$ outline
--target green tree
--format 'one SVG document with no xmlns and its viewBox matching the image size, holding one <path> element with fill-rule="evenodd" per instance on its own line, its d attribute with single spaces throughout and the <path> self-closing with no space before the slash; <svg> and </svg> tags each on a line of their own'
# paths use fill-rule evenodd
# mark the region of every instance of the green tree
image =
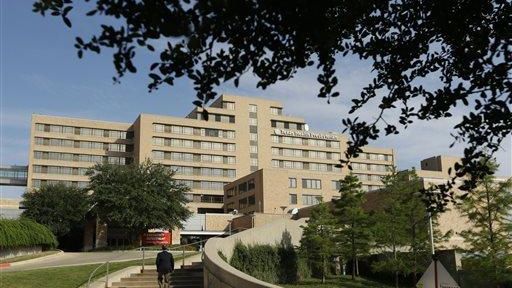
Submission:
<svg viewBox="0 0 512 288">
<path fill-rule="evenodd" d="M 321 203 L 312 209 L 310 218 L 306 222 L 308 226 L 303 226 L 303 234 L 300 243 L 300 247 L 302 254 L 306 256 L 306 258 L 313 270 L 318 270 L 314 267 L 319 267 L 320 276 L 322 279 L 322 283 L 325 283 L 325 278 L 327 273 L 328 261 L 335 253 L 335 247 L 336 249 L 334 234 L 335 236 L 336 221 L 327 205 L 325 203 Z"/>
<path fill-rule="evenodd" d="M 505 181 L 497 181 L 494 176 L 487 176 L 481 180 L 477 189 L 466 198 L 463 201 L 459 208 L 462 214 L 468 218 L 472 226 L 471 228 L 464 231 L 461 234 L 467 246 L 466 252 L 472 267 L 484 279 L 490 279 L 495 287 L 502 287 L 501 284 L 506 281 L 512 281 L 512 218 L 511 214 L 512 208 L 512 178 Z M 495 171 L 498 167 L 493 162 L 491 169 Z"/>
<path fill-rule="evenodd" d="M 378 192 L 381 196 L 379 206 L 372 216 L 373 228 L 375 239 L 375 247 L 384 253 L 384 259 L 374 262 L 372 268 L 377 271 L 384 271 L 394 273 L 395 287 L 399 286 L 399 274 L 406 276 L 412 273 L 414 286 L 417 281 L 417 275 L 427 267 L 431 260 L 428 221 L 428 212 L 419 194 L 422 184 L 414 170 L 398 172 L 394 169 L 391 174 L 383 177 L 384 188 Z"/>
<path fill-rule="evenodd" d="M 265 88 L 280 81 L 286 81 L 303 69 L 318 69 L 319 97 L 330 99 L 343 94 L 337 86 L 336 62 L 346 56 L 357 57 L 371 66 L 373 78 L 352 101 L 352 107 L 343 123 L 351 134 L 347 156 L 356 156 L 368 142 L 384 135 L 396 134 L 410 126 L 414 121 L 427 121 L 449 117 L 463 105 L 469 110 L 454 128 L 455 142 L 464 141 L 469 147 L 464 151 L 465 157 L 458 169 L 457 177 L 469 173 L 471 180 L 462 187 L 468 190 L 488 171 L 477 160 L 487 148 L 491 154 L 497 151 L 504 138 L 512 132 L 512 113 L 509 107 L 512 100 L 512 77 L 511 28 L 512 2 L 502 0 L 480 1 L 419 1 L 415 0 L 395 1 L 387 0 L 263 1 L 251 0 L 203 1 L 171 0 L 137 1 L 98 0 L 85 4 L 70 0 L 38 0 L 33 4 L 34 12 L 61 17 L 68 27 L 72 27 L 71 16 L 80 13 L 92 18 L 99 17 L 98 21 L 89 21 L 98 27 L 99 33 L 84 39 L 77 36 L 75 46 L 80 59 L 88 51 L 99 53 L 113 48 L 113 63 L 117 73 L 116 81 L 125 74 L 137 72 L 134 62 L 138 50 L 155 53 L 160 57 L 148 69 L 150 91 L 163 85 L 174 85 L 177 78 L 185 77 L 193 81 L 198 100 L 193 102 L 198 106 L 205 106 L 216 97 L 215 88 L 225 82 L 233 82 L 237 87 L 241 77 L 248 72 L 254 75 L 257 87 Z M 446 204 L 451 196 L 448 190 L 453 183 L 449 182 L 439 190 L 447 197 L 435 198 L 433 192 L 427 194 L 428 199 Z M 375 119 L 369 120 L 360 117 L 369 105 L 375 108 Z M 154 45 L 155 39 L 168 45 Z"/>
<path fill-rule="evenodd" d="M 340 252 L 346 260 L 350 260 L 352 264 L 352 278 L 354 281 L 357 274 L 358 276 L 358 259 L 369 252 L 372 239 L 371 223 L 369 216 L 363 209 L 363 204 L 365 200 L 364 193 L 361 189 L 361 184 L 356 176 L 350 174 L 340 181 L 340 189 L 341 197 L 335 203 L 335 209 L 334 214 L 337 221 L 337 243 Z"/>
<path fill-rule="evenodd" d="M 189 187 L 173 179 L 173 172 L 161 164 L 154 164 L 148 160 L 143 163 L 123 166 L 121 165 L 99 164 L 90 169 L 87 173 L 90 177 L 90 184 L 89 189 L 93 191 L 91 198 L 96 213 L 101 221 L 105 221 L 107 224 L 126 229 L 134 236 L 154 228 L 163 228 L 172 229 L 176 227 L 182 228 L 182 222 L 188 218 L 191 212 L 184 206 L 187 202 L 184 194 L 190 191 Z"/>
<path fill-rule="evenodd" d="M 24 199 L 21 204 L 26 208 L 23 212 L 22 216 L 33 220 L 48 227 L 58 238 L 67 235 L 73 229 L 82 227 L 85 222 L 85 216 L 90 207 L 86 190 L 75 187 L 71 187 L 60 183 L 53 185 L 44 185 L 39 189 L 31 192 L 27 192 L 22 195 Z"/>
</svg>

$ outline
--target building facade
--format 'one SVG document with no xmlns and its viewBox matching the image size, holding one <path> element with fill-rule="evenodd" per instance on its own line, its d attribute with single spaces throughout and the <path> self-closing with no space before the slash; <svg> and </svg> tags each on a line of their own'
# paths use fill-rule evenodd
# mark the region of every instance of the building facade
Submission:
<svg viewBox="0 0 512 288">
<path fill-rule="evenodd" d="M 223 213 L 225 201 L 228 209 L 243 209 L 253 206 L 248 211 L 278 212 L 277 207 L 258 203 L 248 198 L 244 208 L 230 204 L 225 199 L 225 185 L 261 169 L 275 172 L 270 182 L 284 180 L 290 189 L 284 193 L 286 200 L 279 199 L 279 203 L 289 203 L 285 206 L 306 206 L 318 203 L 319 197 L 328 198 L 336 197 L 336 182 L 349 172 L 346 168 L 341 169 L 336 166 L 343 157 L 347 146 L 347 137 L 337 133 L 311 132 L 303 118 L 283 115 L 283 104 L 276 101 L 258 98 L 222 95 L 207 108 L 209 119 L 205 121 L 201 108 L 195 108 L 185 117 L 177 117 L 142 114 L 132 123 L 119 123 L 39 115 L 33 115 L 32 123 L 27 188 L 36 188 L 46 184 L 61 182 L 82 187 L 87 186 L 88 178 L 84 172 L 96 163 L 109 163 L 123 165 L 142 162 L 147 159 L 164 164 L 176 172 L 175 179 L 191 187 L 191 191 L 187 196 L 190 201 L 189 208 L 195 213 Z M 353 173 L 361 179 L 365 190 L 378 189 L 382 184 L 380 179 L 394 163 L 395 158 L 393 149 L 365 147 L 364 152 L 352 162 Z M 229 193 L 242 194 L 237 187 Z"/>
</svg>

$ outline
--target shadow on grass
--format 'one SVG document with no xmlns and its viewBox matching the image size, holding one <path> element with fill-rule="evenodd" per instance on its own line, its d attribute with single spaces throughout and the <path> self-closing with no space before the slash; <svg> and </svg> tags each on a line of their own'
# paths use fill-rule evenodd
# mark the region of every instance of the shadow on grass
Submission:
<svg viewBox="0 0 512 288">
<path fill-rule="evenodd" d="M 296 284 L 285 284 L 281 286 L 288 288 L 298 287 L 303 288 L 315 287 L 330 288 L 337 288 L 341 287 L 348 288 L 384 288 L 388 288 L 392 286 L 390 286 L 369 280 L 361 278 L 357 278 L 355 281 L 351 280 L 350 276 L 340 276 L 336 277 L 327 277 L 325 284 L 321 284 L 321 279 L 312 278 L 303 280 Z"/>
</svg>

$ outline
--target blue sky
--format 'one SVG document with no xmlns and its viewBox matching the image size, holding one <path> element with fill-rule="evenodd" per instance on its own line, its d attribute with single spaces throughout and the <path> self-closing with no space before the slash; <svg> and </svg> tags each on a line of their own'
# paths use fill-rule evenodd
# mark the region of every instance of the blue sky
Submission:
<svg viewBox="0 0 512 288">
<path fill-rule="evenodd" d="M 74 29 L 67 29 L 59 18 L 39 16 L 31 11 L 32 0 L 18 1 L 0 1 L 1 24 L 0 51 L 1 85 L 0 120 L 1 128 L 0 151 L 0 164 L 26 164 L 28 160 L 29 130 L 31 113 L 68 116 L 126 122 L 132 122 L 140 112 L 179 116 L 187 114 L 192 108 L 195 93 L 189 80 L 179 80 L 173 88 L 165 87 L 151 93 L 146 92 L 148 64 L 157 56 L 143 51 L 138 52 L 137 61 L 139 73 L 123 78 L 121 84 L 114 85 L 111 79 L 114 74 L 110 51 L 106 50 L 100 55 L 88 54 L 80 61 L 73 46 L 75 36 L 88 36 L 98 31 L 98 20 L 77 17 L 76 10 L 70 13 Z M 312 130 L 329 131 L 342 131 L 341 119 L 347 114 L 349 101 L 370 80 L 370 70 L 368 64 L 353 58 L 339 60 L 337 66 L 342 96 L 328 104 L 325 100 L 316 98 L 318 87 L 315 70 L 304 70 L 290 81 L 276 85 L 265 90 L 255 89 L 255 79 L 250 75 L 241 79 L 239 89 L 229 84 L 221 86 L 217 91 L 232 94 L 264 97 L 282 101 L 285 106 L 285 113 L 304 117 L 309 123 Z M 397 155 L 397 164 L 400 169 L 418 167 L 420 159 L 437 155 L 460 155 L 463 148 L 461 144 L 449 150 L 452 139 L 448 133 L 465 111 L 461 110 L 454 118 L 424 123 L 416 123 L 399 135 L 380 139 L 371 145 L 394 148 Z M 504 149 L 496 156 L 501 165 L 498 175 L 511 176 L 512 146 L 510 136 L 502 145 Z M 23 192 L 22 188 L 0 187 L 3 197 L 17 197 Z M 362 117 L 371 119 L 375 111 L 370 107 L 360 112 Z M 387 121 L 394 115 L 389 114 Z"/>
</svg>

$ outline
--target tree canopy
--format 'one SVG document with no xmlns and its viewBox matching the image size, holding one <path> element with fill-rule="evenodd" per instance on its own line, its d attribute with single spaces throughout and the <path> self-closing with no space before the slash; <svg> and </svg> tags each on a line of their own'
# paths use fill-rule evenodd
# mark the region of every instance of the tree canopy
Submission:
<svg viewBox="0 0 512 288">
<path fill-rule="evenodd" d="M 512 132 L 512 115 L 510 108 L 512 101 L 512 2 L 504 0 L 478 1 L 394 1 L 376 0 L 358 1 L 350 0 L 298 1 L 214 0 L 209 1 L 171 0 L 137 1 L 97 0 L 90 5 L 75 9 L 91 17 L 102 17 L 99 34 L 85 37 L 77 37 L 75 45 L 80 59 L 88 50 L 99 54 L 105 49 L 113 49 L 113 63 L 117 73 L 115 81 L 127 73 L 137 72 L 134 62 L 137 49 L 146 49 L 159 55 L 159 59 L 149 67 L 149 91 L 157 89 L 164 84 L 172 86 L 177 78 L 185 77 L 192 80 L 197 94 L 196 106 L 206 106 L 217 94 L 214 89 L 224 82 L 232 82 L 238 87 L 240 78 L 249 71 L 257 78 L 257 87 L 264 89 L 277 82 L 289 80 L 300 70 L 312 66 L 318 69 L 319 97 L 329 99 L 343 95 L 343 90 L 339 87 L 335 63 L 341 56 L 354 55 L 370 63 L 373 69 L 372 80 L 364 87 L 359 95 L 350 95 L 352 103 L 350 114 L 342 121 L 351 138 L 346 154 L 348 160 L 361 152 L 361 147 L 383 135 L 396 134 L 410 126 L 413 122 L 452 117 L 457 107 L 466 106 L 467 112 L 453 130 L 454 143 L 463 142 L 467 144 L 462 162 L 457 167 L 455 176 L 471 175 L 462 186 L 465 191 L 474 188 L 477 180 L 490 172 L 478 160 L 482 155 L 497 152 L 503 139 Z M 71 0 L 40 0 L 33 3 L 34 12 L 61 17 L 68 27 L 72 27 L 71 16 L 73 7 L 81 5 Z M 456 183 L 452 181 L 438 187 L 442 194 L 431 190 L 424 194 L 434 209 L 443 209 L 453 197 L 448 190 Z M 358 118 L 356 113 L 371 102 L 378 103 L 377 117 L 371 121 Z M 157 40 L 168 44 L 157 50 L 152 44 Z M 384 113 L 393 110 L 392 117 Z M 204 109 L 205 119 L 209 113 Z"/>
<path fill-rule="evenodd" d="M 361 189 L 362 185 L 356 176 L 350 174 L 340 181 L 340 189 L 341 197 L 335 201 L 334 211 L 334 215 L 336 219 L 339 230 L 336 234 L 336 238 L 339 251 L 344 259 L 352 261 L 352 279 L 354 280 L 357 274 L 358 267 L 358 258 L 365 256 L 369 253 L 373 239 L 371 223 L 369 215 L 363 208 L 363 203 L 365 202 L 364 193 Z"/>
<path fill-rule="evenodd" d="M 90 178 L 89 189 L 93 191 L 91 195 L 91 202 L 94 206 L 94 211 L 98 216 L 100 220 L 116 227 L 123 228 L 138 234 L 154 228 L 164 228 L 171 229 L 177 227 L 182 228 L 182 221 L 186 220 L 191 213 L 185 206 L 186 202 L 185 193 L 191 191 L 189 187 L 173 179 L 173 172 L 161 164 L 155 164 L 145 160 L 142 164 L 121 165 L 99 164 L 88 170 L 87 174 Z"/>
<path fill-rule="evenodd" d="M 57 237 L 61 237 L 67 234 L 73 229 L 82 226 L 85 222 L 86 213 L 90 208 L 86 191 L 80 188 L 67 186 L 61 183 L 53 185 L 44 185 L 36 191 L 24 193 L 22 204 L 26 209 L 22 212 L 22 217 L 29 218 L 39 223 L 47 226 Z"/>
<path fill-rule="evenodd" d="M 512 178 L 505 181 L 499 181 L 492 176 L 487 176 L 479 182 L 479 186 L 470 196 L 466 198 L 458 208 L 462 214 L 468 218 L 471 228 L 464 230 L 461 234 L 467 246 L 465 250 L 469 259 L 469 265 L 482 279 L 490 279 L 494 287 L 500 287 L 507 281 L 512 281 L 512 220 L 511 216 L 512 206 Z M 495 170 L 497 165 L 491 164 L 490 169 Z"/>
</svg>

